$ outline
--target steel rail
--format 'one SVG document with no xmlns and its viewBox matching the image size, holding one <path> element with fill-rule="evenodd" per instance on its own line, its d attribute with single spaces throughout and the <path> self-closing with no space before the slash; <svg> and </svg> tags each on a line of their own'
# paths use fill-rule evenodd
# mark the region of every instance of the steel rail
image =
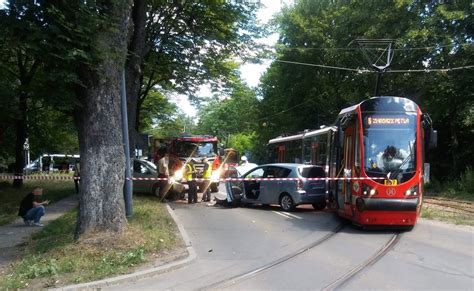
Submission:
<svg viewBox="0 0 474 291">
<path fill-rule="evenodd" d="M 345 223 L 339 224 L 327 234 L 313 242 L 298 250 L 262 266 L 247 272 L 240 274 L 234 276 L 211 284 L 203 287 L 199 288 L 199 290 L 206 290 L 214 288 L 223 288 L 227 286 L 232 285 L 245 279 L 253 277 L 262 272 L 272 268 L 285 262 L 290 260 L 330 239 L 345 227 Z"/>
<path fill-rule="evenodd" d="M 358 274 L 365 269 L 371 265 L 375 263 L 391 250 L 398 242 L 402 234 L 398 233 L 393 234 L 389 241 L 373 255 L 368 259 L 359 265 L 347 272 L 331 283 L 326 286 L 321 290 L 327 291 L 342 287 L 344 285 L 352 279 Z"/>
</svg>

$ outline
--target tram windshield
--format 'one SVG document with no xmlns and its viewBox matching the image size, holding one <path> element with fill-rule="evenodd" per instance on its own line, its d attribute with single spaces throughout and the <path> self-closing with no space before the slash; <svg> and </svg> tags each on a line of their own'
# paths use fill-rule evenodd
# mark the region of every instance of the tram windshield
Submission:
<svg viewBox="0 0 474 291">
<path fill-rule="evenodd" d="M 363 112 L 364 158 L 364 167 L 367 175 L 378 177 L 384 176 L 390 179 L 397 179 L 400 183 L 409 179 L 415 174 L 416 168 L 416 113 L 385 113 Z"/>
</svg>

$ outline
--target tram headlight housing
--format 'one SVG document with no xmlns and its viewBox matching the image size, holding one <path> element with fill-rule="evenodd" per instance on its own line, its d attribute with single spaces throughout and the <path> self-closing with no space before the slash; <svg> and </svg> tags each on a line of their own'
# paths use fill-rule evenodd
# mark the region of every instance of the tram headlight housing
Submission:
<svg viewBox="0 0 474 291">
<path fill-rule="evenodd" d="M 363 188 L 363 195 L 366 196 L 373 196 L 377 194 L 377 190 L 376 189 L 366 185 L 364 185 Z"/>
<path fill-rule="evenodd" d="M 418 185 L 410 187 L 407 191 L 406 189 L 405 196 L 418 196 L 419 194 L 419 189 Z"/>
</svg>

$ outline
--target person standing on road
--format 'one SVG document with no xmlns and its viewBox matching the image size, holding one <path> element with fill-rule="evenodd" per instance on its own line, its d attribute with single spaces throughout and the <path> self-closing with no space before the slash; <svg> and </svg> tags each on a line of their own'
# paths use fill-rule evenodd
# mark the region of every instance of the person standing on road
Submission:
<svg viewBox="0 0 474 291">
<path fill-rule="evenodd" d="M 49 204 L 49 200 L 42 200 L 42 196 L 43 190 L 41 187 L 34 187 L 33 191 L 23 198 L 20 204 L 19 213 L 18 215 L 22 217 L 26 225 L 31 225 L 40 227 L 44 225 L 39 222 L 41 218 L 45 213 L 45 208 L 44 206 Z"/>
<path fill-rule="evenodd" d="M 188 192 L 188 204 L 195 203 L 197 202 L 197 184 L 195 180 L 194 181 L 195 175 L 195 171 L 192 158 L 191 160 L 186 162 L 184 169 L 184 176 L 187 182 L 189 187 Z"/>
<path fill-rule="evenodd" d="M 204 168 L 203 177 L 204 181 L 203 184 L 204 188 L 202 200 L 204 202 L 209 202 L 211 199 L 211 190 L 210 190 L 212 171 L 212 163 L 209 161 L 208 160 L 205 164 Z"/>
<path fill-rule="evenodd" d="M 159 195 L 162 200 L 166 195 L 169 189 L 169 153 L 165 150 L 164 150 L 162 158 L 159 159 L 157 167 L 158 169 L 158 178 L 164 178 L 167 180 L 161 180 L 159 181 L 160 187 Z"/>
<path fill-rule="evenodd" d="M 75 187 L 76 193 L 77 194 L 79 193 L 80 175 L 80 163 L 77 159 L 74 166 L 74 175 L 73 175 Z"/>
</svg>

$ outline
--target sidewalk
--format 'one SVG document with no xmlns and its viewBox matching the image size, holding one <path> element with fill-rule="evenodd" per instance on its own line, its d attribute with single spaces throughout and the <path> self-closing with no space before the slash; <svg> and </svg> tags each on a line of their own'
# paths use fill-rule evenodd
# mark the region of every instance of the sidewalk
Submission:
<svg viewBox="0 0 474 291">
<path fill-rule="evenodd" d="M 43 227 L 26 226 L 23 222 L 22 218 L 18 217 L 15 221 L 7 225 L 0 226 L 0 269 L 8 266 L 12 262 L 13 262 L 18 255 L 18 251 L 17 246 L 28 241 L 32 234 L 40 231 Z M 50 222 L 58 218 L 69 211 L 78 206 L 78 195 L 72 195 L 46 207 L 46 213 L 41 220 L 42 223 L 46 225 Z"/>
</svg>

